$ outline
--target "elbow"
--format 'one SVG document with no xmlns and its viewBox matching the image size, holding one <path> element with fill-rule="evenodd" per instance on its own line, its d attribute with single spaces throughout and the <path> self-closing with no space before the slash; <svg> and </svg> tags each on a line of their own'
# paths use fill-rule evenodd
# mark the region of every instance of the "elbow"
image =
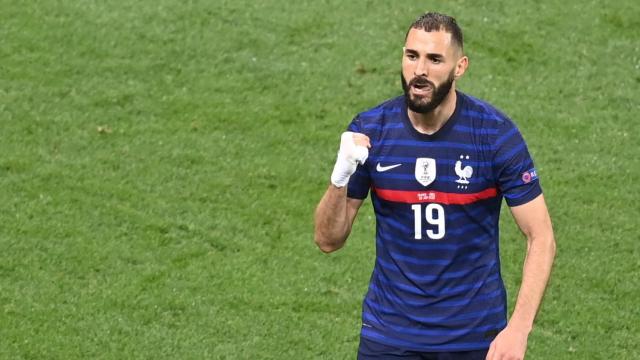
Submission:
<svg viewBox="0 0 640 360">
<path fill-rule="evenodd" d="M 555 237 L 552 231 L 549 231 L 549 234 L 548 234 L 542 238 L 546 240 L 544 243 L 548 252 L 553 256 L 555 256 L 556 250 L 556 244 Z"/>
<path fill-rule="evenodd" d="M 319 234 L 315 234 L 315 238 L 314 239 L 315 243 L 321 251 L 328 254 L 338 250 L 344 245 L 344 241 L 336 241 L 328 238 Z"/>
<path fill-rule="evenodd" d="M 338 245 L 328 244 L 317 244 L 319 249 L 324 253 L 327 254 L 331 253 L 340 249 L 342 247 Z"/>
<path fill-rule="evenodd" d="M 545 236 L 533 237 L 529 239 L 528 247 L 528 251 L 532 250 L 538 252 L 542 252 L 546 254 L 552 259 L 555 258 L 556 252 L 556 242 L 553 234 Z"/>
<path fill-rule="evenodd" d="M 554 257 L 555 259 L 556 251 L 556 242 L 554 237 L 552 235 L 549 246 L 552 257 Z"/>
</svg>

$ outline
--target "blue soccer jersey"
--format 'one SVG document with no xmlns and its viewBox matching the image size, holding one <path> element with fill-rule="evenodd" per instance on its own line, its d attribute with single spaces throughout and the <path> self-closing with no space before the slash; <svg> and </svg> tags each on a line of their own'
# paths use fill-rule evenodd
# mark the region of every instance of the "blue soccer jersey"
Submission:
<svg viewBox="0 0 640 360">
<path fill-rule="evenodd" d="M 367 162 L 358 168 L 348 184 L 348 198 L 365 199 L 370 192 L 376 216 L 376 261 L 363 307 L 361 336 L 377 342 L 418 351 L 461 351 L 487 348 L 498 332 L 506 326 L 506 294 L 500 272 L 498 232 L 499 215 L 503 196 L 510 207 L 525 204 L 542 193 L 533 163 L 521 134 L 511 120 L 488 104 L 458 91 L 455 112 L 440 130 L 431 135 L 419 133 L 410 123 L 404 96 L 397 97 L 357 116 L 348 127 L 349 131 L 363 133 L 370 137 L 372 145 Z"/>
</svg>

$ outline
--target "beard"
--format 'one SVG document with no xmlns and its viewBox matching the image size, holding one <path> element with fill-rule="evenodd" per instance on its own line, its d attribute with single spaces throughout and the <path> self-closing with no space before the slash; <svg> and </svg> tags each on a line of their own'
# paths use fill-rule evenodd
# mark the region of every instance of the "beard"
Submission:
<svg viewBox="0 0 640 360">
<path fill-rule="evenodd" d="M 454 74 L 455 70 L 453 70 L 447 79 L 441 84 L 437 86 L 425 77 L 414 77 L 408 84 L 401 71 L 401 78 L 402 86 L 405 96 L 406 103 L 409 109 L 414 112 L 424 114 L 431 112 L 441 104 L 451 90 L 453 82 L 455 78 Z M 411 97 L 410 88 L 415 85 L 422 86 L 430 86 L 432 95 L 430 101 L 421 97 Z"/>
</svg>

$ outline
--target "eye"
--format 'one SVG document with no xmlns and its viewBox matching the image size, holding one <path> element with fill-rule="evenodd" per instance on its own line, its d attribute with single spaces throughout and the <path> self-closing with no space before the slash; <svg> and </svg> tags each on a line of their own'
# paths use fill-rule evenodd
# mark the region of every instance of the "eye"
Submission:
<svg viewBox="0 0 640 360">
<path fill-rule="evenodd" d="M 407 59 L 411 60 L 412 61 L 416 60 L 417 58 L 417 56 L 416 55 L 411 53 L 407 53 L 406 55 Z"/>
<path fill-rule="evenodd" d="M 442 59 L 440 58 L 432 58 L 432 62 L 435 64 L 439 64 L 442 63 Z"/>
</svg>

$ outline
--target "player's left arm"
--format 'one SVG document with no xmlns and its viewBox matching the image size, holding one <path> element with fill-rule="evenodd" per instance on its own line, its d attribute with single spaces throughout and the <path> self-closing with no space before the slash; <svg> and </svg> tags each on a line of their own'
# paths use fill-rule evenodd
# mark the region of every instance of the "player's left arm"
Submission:
<svg viewBox="0 0 640 360">
<path fill-rule="evenodd" d="M 533 327 L 533 323 L 543 297 L 550 275 L 555 255 L 556 248 L 551 221 L 543 195 L 541 194 L 534 199 L 522 205 L 511 207 L 512 214 L 517 224 L 526 237 L 527 243 L 527 249 L 523 269 L 522 281 L 513 313 L 505 329 L 499 333 L 492 343 L 487 356 L 487 360 L 518 359 L 523 359 L 526 351 L 528 336 Z"/>
</svg>

